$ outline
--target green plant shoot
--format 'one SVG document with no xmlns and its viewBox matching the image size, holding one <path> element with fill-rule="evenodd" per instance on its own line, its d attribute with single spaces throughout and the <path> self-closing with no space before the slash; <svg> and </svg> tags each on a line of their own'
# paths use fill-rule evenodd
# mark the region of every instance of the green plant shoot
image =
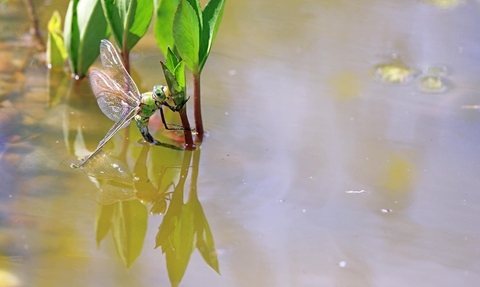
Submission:
<svg viewBox="0 0 480 287">
<path fill-rule="evenodd" d="M 65 48 L 64 43 L 61 27 L 61 17 L 58 11 L 54 11 L 54 12 L 48 23 L 48 28 L 47 51 L 46 56 L 47 60 L 47 64 L 49 68 L 54 70 L 58 70 L 62 69 L 68 56 L 67 52 Z"/>
<path fill-rule="evenodd" d="M 216 36 L 223 14 L 225 4 L 225 0 L 210 0 L 202 11 L 200 7 L 199 0 L 180 0 L 174 18 L 172 31 L 176 50 L 187 66 L 192 71 L 194 82 L 194 112 L 197 135 L 197 140 L 201 142 L 203 138 L 204 131 L 201 113 L 200 88 L 200 75 L 211 50 L 212 45 Z"/>
<path fill-rule="evenodd" d="M 174 17 L 173 26 L 173 35 L 175 46 L 179 54 L 186 62 L 187 67 L 195 74 L 200 73 L 203 68 L 208 57 L 222 18 L 225 4 L 225 0 L 210 0 L 202 11 L 198 0 L 180 0 Z"/>
<path fill-rule="evenodd" d="M 167 84 L 172 98 L 174 102 L 178 107 L 184 131 L 186 149 L 190 150 L 194 148 L 190 125 L 188 119 L 186 111 L 184 108 L 187 101 L 188 101 L 186 89 L 185 72 L 185 61 L 181 60 L 168 48 L 167 51 L 166 63 L 161 62 Z"/>
<path fill-rule="evenodd" d="M 154 33 L 158 46 L 166 58 L 168 51 L 169 47 L 174 47 L 174 41 L 172 31 L 173 25 L 173 21 L 176 9 L 178 5 L 178 0 L 158 0 L 156 11 L 156 20 L 154 26 Z"/>
<path fill-rule="evenodd" d="M 109 34 L 107 23 L 105 19 L 101 5 L 100 0 L 72 0 L 69 4 L 66 15 L 64 30 L 64 37 L 65 47 L 68 54 L 70 67 L 72 72 L 77 79 L 85 76 L 90 66 L 99 55 L 98 47 L 101 39 L 107 38 Z"/>
<path fill-rule="evenodd" d="M 122 57 L 126 70 L 129 71 L 129 52 L 145 34 L 148 29 L 150 23 L 153 15 L 153 0 L 101 0 L 105 15 L 110 27 L 115 40 L 121 51 Z"/>
</svg>

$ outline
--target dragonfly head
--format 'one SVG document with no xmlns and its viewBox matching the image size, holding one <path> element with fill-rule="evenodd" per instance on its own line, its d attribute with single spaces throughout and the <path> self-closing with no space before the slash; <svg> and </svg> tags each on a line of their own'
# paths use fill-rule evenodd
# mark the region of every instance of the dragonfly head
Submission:
<svg viewBox="0 0 480 287">
<path fill-rule="evenodd" d="M 153 93 L 156 98 L 160 101 L 165 101 L 167 98 L 168 88 L 167 86 L 159 85 L 155 85 L 153 88 Z"/>
</svg>

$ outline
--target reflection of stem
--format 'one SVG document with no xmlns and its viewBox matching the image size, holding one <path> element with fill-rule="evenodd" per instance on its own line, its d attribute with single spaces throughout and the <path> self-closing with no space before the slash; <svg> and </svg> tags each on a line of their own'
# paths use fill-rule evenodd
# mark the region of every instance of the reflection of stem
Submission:
<svg viewBox="0 0 480 287">
<path fill-rule="evenodd" d="M 123 137 L 122 142 L 122 148 L 119 157 L 121 159 L 124 161 L 126 161 L 126 156 L 129 144 L 129 136 L 130 130 L 128 127 L 124 129 Z"/>
<path fill-rule="evenodd" d="M 200 149 L 196 149 L 198 150 L 195 150 L 193 155 L 192 170 L 191 182 L 190 189 L 190 195 L 191 197 L 193 193 L 196 196 L 197 183 L 199 167 L 200 157 Z"/>
<path fill-rule="evenodd" d="M 35 38 L 37 42 L 37 48 L 41 51 L 45 51 L 46 49 L 42 39 L 40 35 L 39 29 L 38 20 L 33 2 L 33 0 L 25 0 L 25 5 L 26 5 L 30 20 L 31 26 L 31 33 Z"/>
<path fill-rule="evenodd" d="M 204 131 L 202 118 L 201 111 L 201 105 L 200 84 L 200 72 L 196 73 L 195 72 L 193 78 L 194 84 L 194 113 L 195 123 L 197 135 L 197 141 L 201 143 L 203 141 Z"/>
<path fill-rule="evenodd" d="M 195 144 L 194 146 L 193 139 L 191 129 L 188 118 L 187 113 L 185 108 L 179 112 L 180 114 L 181 119 L 183 128 L 184 129 L 185 145 L 186 150 L 194 150 L 195 148 Z"/>
</svg>

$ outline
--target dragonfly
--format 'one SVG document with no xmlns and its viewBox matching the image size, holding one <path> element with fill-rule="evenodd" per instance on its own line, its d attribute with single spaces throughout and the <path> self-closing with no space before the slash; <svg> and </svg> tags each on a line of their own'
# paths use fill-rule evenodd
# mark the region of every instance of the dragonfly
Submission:
<svg viewBox="0 0 480 287">
<path fill-rule="evenodd" d="M 96 97 L 98 105 L 104 114 L 115 123 L 100 142 L 94 152 L 80 163 L 79 167 L 83 166 L 93 157 L 98 154 L 109 140 L 118 132 L 129 125 L 132 120 L 135 120 L 136 124 L 145 140 L 150 143 L 163 145 L 151 135 L 148 128 L 149 118 L 159 109 L 164 126 L 168 130 L 184 130 L 176 125 L 172 128 L 166 123 L 162 107 L 165 106 L 174 112 L 178 112 L 182 110 L 189 98 L 178 104 L 173 101 L 173 96 L 168 86 L 160 85 L 155 85 L 152 91 L 141 94 L 132 78 L 126 70 L 116 49 L 108 40 L 101 40 L 100 49 L 100 56 L 103 70 L 93 69 L 90 73 L 89 79 L 93 92 Z M 173 106 L 170 102 L 174 102 Z"/>
</svg>

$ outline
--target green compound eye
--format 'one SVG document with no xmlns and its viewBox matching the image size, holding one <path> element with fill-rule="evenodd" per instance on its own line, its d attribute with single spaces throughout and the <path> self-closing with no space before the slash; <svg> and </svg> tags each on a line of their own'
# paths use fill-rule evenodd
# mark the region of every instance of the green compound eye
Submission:
<svg viewBox="0 0 480 287">
<path fill-rule="evenodd" d="M 153 87 L 153 91 L 154 95 L 158 98 L 158 100 L 162 101 L 166 100 L 165 86 L 160 85 L 156 85 Z"/>
</svg>

